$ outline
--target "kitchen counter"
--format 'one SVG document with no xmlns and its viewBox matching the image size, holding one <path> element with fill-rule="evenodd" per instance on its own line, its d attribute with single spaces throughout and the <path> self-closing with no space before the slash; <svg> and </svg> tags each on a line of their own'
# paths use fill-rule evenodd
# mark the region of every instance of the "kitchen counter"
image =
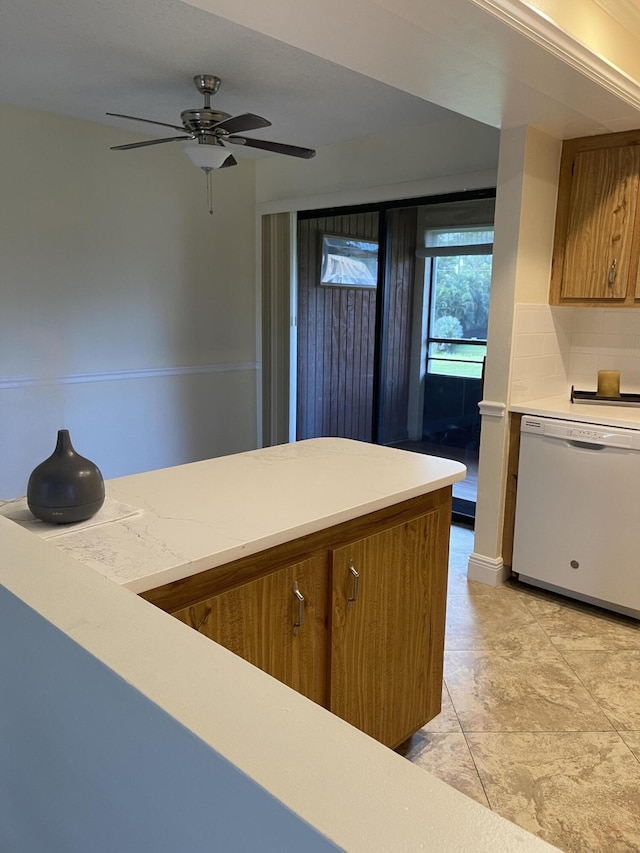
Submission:
<svg viewBox="0 0 640 853">
<path fill-rule="evenodd" d="M 466 468 L 458 462 L 341 438 L 318 438 L 110 480 L 106 484 L 107 496 L 142 510 L 138 515 L 94 527 L 67 532 L 50 540 L 61 550 L 137 594 L 355 518 L 450 485 L 465 477 Z"/>
<path fill-rule="evenodd" d="M 640 429 L 640 406 L 634 406 L 614 404 L 600 404 L 589 402 L 577 402 L 571 403 L 568 391 L 566 395 L 535 399 L 508 406 L 510 411 L 525 414 L 617 427 L 636 429 Z"/>
<path fill-rule="evenodd" d="M 0 727 L 13 733 L 3 746 L 0 785 L 13 795 L 0 804 L 0 839 L 13 849 L 132 850 L 150 847 L 162 853 L 197 845 L 201 849 L 286 851 L 301 850 L 398 851 L 421 850 L 531 853 L 555 849 L 470 799 L 131 592 L 135 588 L 199 570 L 205 556 L 223 561 L 444 487 L 464 477 L 464 467 L 450 461 L 336 439 L 322 439 L 108 481 L 106 492 L 143 510 L 138 516 L 45 540 L 0 516 L 0 673 L 5 699 L 0 705 Z"/>
</svg>

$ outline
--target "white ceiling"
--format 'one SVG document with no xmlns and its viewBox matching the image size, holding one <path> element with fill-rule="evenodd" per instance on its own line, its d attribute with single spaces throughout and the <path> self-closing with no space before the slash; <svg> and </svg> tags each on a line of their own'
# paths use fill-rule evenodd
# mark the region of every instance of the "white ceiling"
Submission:
<svg viewBox="0 0 640 853">
<path fill-rule="evenodd" d="M 271 120 L 273 127 L 250 135 L 313 148 L 376 133 L 393 126 L 401 128 L 423 125 L 449 113 L 443 108 L 176 0 L 110 0 L 103 2 L 80 0 L 20 0 L 3 8 L 0 41 L 0 101 L 139 131 L 141 135 L 172 136 L 172 131 L 104 116 L 107 110 L 180 125 L 180 111 L 202 105 L 202 98 L 191 81 L 195 73 L 212 73 L 222 78 L 222 88 L 212 100 L 212 106 L 233 115 L 250 111 Z M 258 152 L 239 151 L 241 155 L 260 156 Z"/>
<path fill-rule="evenodd" d="M 418 97 L 178 0 L 17 0 L 3 5 L 0 35 L 0 101 L 138 131 L 141 137 L 172 135 L 167 131 L 104 116 L 108 110 L 176 124 L 181 110 L 203 104 L 190 79 L 197 73 L 214 73 L 224 80 L 211 105 L 231 114 L 254 112 L 271 120 L 273 127 L 251 135 L 314 148 L 390 130 L 424 125 L 447 115 L 446 105 L 475 116 L 476 88 L 483 85 L 482 98 L 493 125 L 527 123 L 529 115 L 543 128 L 547 118 L 551 131 L 563 136 L 575 129 L 594 132 L 604 129 L 572 104 L 551 94 L 549 75 L 539 74 L 540 86 L 536 86 L 534 70 L 523 80 L 521 64 L 523 37 L 501 24 L 496 37 L 504 40 L 501 63 L 494 64 L 495 42 L 464 51 L 464 75 L 460 75 L 461 50 L 444 49 L 442 36 L 436 45 L 439 65 L 432 73 L 432 89 L 424 84 Z M 542 70 L 546 52 L 526 41 L 527 63 Z M 594 83 L 585 79 L 584 98 L 592 100 Z M 629 108 L 621 104 L 621 114 L 628 123 Z M 441 95 L 449 86 L 451 101 Z M 423 49 L 429 51 L 428 32 Z M 242 150 L 244 156 L 262 156 Z"/>
</svg>

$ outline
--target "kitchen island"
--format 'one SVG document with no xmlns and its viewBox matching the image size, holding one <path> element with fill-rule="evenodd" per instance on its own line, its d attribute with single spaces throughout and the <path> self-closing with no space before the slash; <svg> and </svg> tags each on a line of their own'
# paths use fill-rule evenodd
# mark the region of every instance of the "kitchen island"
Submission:
<svg viewBox="0 0 640 853">
<path fill-rule="evenodd" d="M 38 849 L 175 851 L 197 845 L 201 849 L 246 850 L 512 850 L 531 851 L 551 848 L 430 776 L 319 706 L 146 601 L 126 587 L 144 585 L 148 591 L 223 569 L 230 561 L 256 558 L 259 554 L 380 513 L 394 515 L 394 506 L 429 500 L 465 474 L 461 465 L 383 448 L 349 447 L 350 455 L 359 456 L 350 469 L 333 439 L 297 449 L 308 458 L 304 481 L 294 474 L 296 452 L 289 446 L 171 469 L 178 476 L 208 470 L 201 480 L 221 494 L 219 518 L 191 517 L 198 494 L 164 493 L 160 484 L 169 472 L 152 472 L 107 483 L 107 492 L 143 511 L 117 522 L 68 533 L 47 541 L 0 517 L 0 678 L 4 687 L 0 726 L 12 736 L 3 738 L 0 785 L 12 794 L 0 804 L 0 846 L 17 851 Z M 282 471 L 271 479 L 270 527 L 253 515 L 266 468 Z M 236 515 L 223 507 L 234 492 L 244 513 L 245 537 L 233 526 Z M 287 522 L 275 508 L 283 496 L 297 506 Z M 234 466 L 248 465 L 253 474 L 241 483 L 230 475 Z M 208 522 L 218 526 L 219 549 L 212 548 Z M 413 522 L 403 518 L 384 522 L 392 530 Z M 153 562 L 151 583 L 140 580 Z M 305 482 L 308 495 L 303 501 L 298 488 Z M 317 472 L 318 482 L 308 482 L 309 471 Z"/>
<path fill-rule="evenodd" d="M 440 712 L 451 497 L 451 484 L 465 475 L 464 466 L 457 462 L 340 438 L 318 438 L 108 481 L 107 496 L 136 511 L 122 520 L 66 533 L 53 540 L 61 549 L 118 582 L 392 748 L 396 747 Z"/>
</svg>

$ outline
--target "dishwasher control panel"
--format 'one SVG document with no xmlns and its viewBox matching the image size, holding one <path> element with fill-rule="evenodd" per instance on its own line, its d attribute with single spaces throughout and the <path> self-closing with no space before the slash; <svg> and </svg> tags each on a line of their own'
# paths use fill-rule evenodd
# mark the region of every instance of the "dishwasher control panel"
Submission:
<svg viewBox="0 0 640 853">
<path fill-rule="evenodd" d="M 567 436 L 580 440 L 591 440 L 600 442 L 611 438 L 613 434 L 609 431 L 607 431 L 585 428 L 587 427 L 580 427 L 578 428 L 571 428 L 567 430 Z"/>
<path fill-rule="evenodd" d="M 628 449 L 640 450 L 640 431 L 579 422 L 530 416 L 523 416 L 521 424 L 521 433 L 538 434 L 550 438 L 579 443 Z"/>
</svg>

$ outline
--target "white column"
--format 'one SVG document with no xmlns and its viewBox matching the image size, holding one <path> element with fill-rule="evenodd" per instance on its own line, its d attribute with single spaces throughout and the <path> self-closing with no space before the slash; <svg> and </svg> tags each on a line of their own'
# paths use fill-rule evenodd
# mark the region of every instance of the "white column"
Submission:
<svg viewBox="0 0 640 853">
<path fill-rule="evenodd" d="M 547 304 L 553 243 L 553 232 L 561 142 L 533 128 L 521 127 L 501 131 L 496 204 L 494 251 L 488 331 L 488 344 L 483 401 L 480 405 L 482 417 L 474 552 L 469 557 L 468 578 L 496 586 L 509 575 L 510 568 L 503 565 L 502 547 L 509 422 L 508 413 L 514 313 L 516 302 Z"/>
</svg>

